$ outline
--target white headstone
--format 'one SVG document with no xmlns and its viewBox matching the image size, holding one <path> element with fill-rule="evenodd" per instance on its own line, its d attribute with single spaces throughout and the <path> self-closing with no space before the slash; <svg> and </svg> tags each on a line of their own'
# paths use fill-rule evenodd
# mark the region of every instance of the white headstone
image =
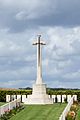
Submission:
<svg viewBox="0 0 80 120">
<path fill-rule="evenodd" d="M 11 101 L 15 100 L 14 99 L 14 95 L 11 95 Z"/>
<path fill-rule="evenodd" d="M 6 102 L 10 102 L 10 95 L 6 95 Z"/>
<path fill-rule="evenodd" d="M 26 95 L 22 95 L 22 102 L 25 102 L 26 100 Z"/>
<path fill-rule="evenodd" d="M 49 95 L 49 98 L 51 98 L 51 95 Z"/>
<path fill-rule="evenodd" d="M 52 95 L 53 102 L 55 103 L 55 99 L 56 95 Z"/>
<path fill-rule="evenodd" d="M 71 95 L 67 95 L 67 102 L 69 102 L 71 98 Z"/>
<path fill-rule="evenodd" d="M 16 99 L 16 95 L 12 95 L 14 96 L 14 101 Z"/>
<path fill-rule="evenodd" d="M 61 102 L 61 95 L 57 95 L 57 102 Z"/>
<path fill-rule="evenodd" d="M 77 101 L 77 95 L 73 95 L 75 101 Z"/>
<path fill-rule="evenodd" d="M 27 98 L 30 99 L 30 97 L 33 95 L 27 95 Z"/>
<path fill-rule="evenodd" d="M 21 95 L 17 95 L 17 99 L 19 99 L 20 98 L 21 100 Z"/>
<path fill-rule="evenodd" d="M 66 95 L 62 95 L 62 103 L 64 103 L 66 98 Z"/>
</svg>

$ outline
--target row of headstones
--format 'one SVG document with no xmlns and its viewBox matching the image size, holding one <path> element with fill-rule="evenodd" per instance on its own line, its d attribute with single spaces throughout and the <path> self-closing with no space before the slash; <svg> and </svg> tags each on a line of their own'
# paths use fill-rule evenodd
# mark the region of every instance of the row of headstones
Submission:
<svg viewBox="0 0 80 120">
<path fill-rule="evenodd" d="M 53 98 L 53 102 L 55 103 L 59 102 L 64 103 L 65 102 L 69 102 L 72 96 L 74 96 L 74 101 L 77 101 L 77 95 L 49 95 L 49 98 Z"/>
<path fill-rule="evenodd" d="M 53 98 L 53 102 L 55 103 L 59 102 L 64 103 L 65 102 L 69 102 L 72 96 L 72 95 L 54 95 L 49 95 L 49 98 Z M 27 98 L 27 95 L 6 95 L 6 102 L 9 102 L 14 100 L 17 99 L 21 98 L 21 102 L 25 102 Z M 73 94 L 74 98 L 74 101 L 77 101 L 77 95 L 74 95 Z"/>
</svg>

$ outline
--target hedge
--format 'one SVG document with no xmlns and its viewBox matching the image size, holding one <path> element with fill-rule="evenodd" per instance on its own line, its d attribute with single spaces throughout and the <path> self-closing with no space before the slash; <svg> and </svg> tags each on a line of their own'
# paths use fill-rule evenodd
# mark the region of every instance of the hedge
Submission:
<svg viewBox="0 0 80 120">
<path fill-rule="evenodd" d="M 23 94 L 28 95 L 32 93 L 32 90 L 0 90 L 0 102 L 5 102 L 6 100 L 6 95 L 20 95 L 18 94 L 23 95 L 25 95 Z M 68 94 L 73 95 L 77 95 L 78 97 L 78 101 L 80 101 L 80 90 L 59 90 L 47 89 L 47 94 L 52 95 L 64 95 L 62 94 L 70 95 Z"/>
<path fill-rule="evenodd" d="M 27 95 L 31 94 L 33 92 L 30 90 L 0 90 L 0 102 L 5 102 L 6 100 L 6 95 L 20 95 L 18 94 L 22 95 L 26 94 Z"/>
</svg>

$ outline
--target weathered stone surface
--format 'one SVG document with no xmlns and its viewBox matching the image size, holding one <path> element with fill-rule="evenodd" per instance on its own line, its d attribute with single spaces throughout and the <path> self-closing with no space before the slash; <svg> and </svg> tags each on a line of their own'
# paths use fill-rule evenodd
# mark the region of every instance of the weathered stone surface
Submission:
<svg viewBox="0 0 80 120">
<path fill-rule="evenodd" d="M 40 41 L 41 34 L 40 36 L 39 34 L 37 42 L 36 42 L 32 45 L 37 45 L 37 78 L 35 84 L 34 83 L 33 88 L 32 95 L 28 95 L 26 101 L 25 99 L 25 104 L 53 104 L 53 99 L 48 97 L 50 96 L 46 94 L 46 84 L 43 84 L 42 77 L 42 65 L 41 50 L 41 45 L 45 45 L 44 42 Z"/>
<path fill-rule="evenodd" d="M 6 102 L 10 102 L 10 95 L 6 95 Z"/>
</svg>

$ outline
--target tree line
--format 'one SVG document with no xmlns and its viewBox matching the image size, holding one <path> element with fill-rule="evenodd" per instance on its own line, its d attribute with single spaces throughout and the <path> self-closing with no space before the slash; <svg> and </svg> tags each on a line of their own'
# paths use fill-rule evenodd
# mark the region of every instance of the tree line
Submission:
<svg viewBox="0 0 80 120">
<path fill-rule="evenodd" d="M 53 89 L 47 88 L 47 94 L 52 95 L 65 95 L 63 94 L 68 95 L 77 95 L 78 99 L 79 102 L 80 100 L 80 90 L 78 89 Z M 0 90 L 0 102 L 5 102 L 6 100 L 6 95 L 20 95 L 18 94 L 23 95 L 28 95 L 32 94 L 32 90 L 28 89 L 30 90 L 22 90 L 18 89 L 20 90 Z"/>
</svg>

